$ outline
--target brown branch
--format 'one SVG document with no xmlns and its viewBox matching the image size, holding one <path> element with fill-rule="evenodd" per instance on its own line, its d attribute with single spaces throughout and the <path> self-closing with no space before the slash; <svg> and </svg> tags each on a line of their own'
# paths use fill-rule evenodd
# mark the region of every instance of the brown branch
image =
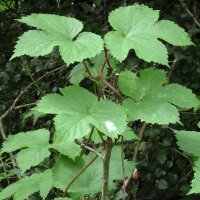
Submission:
<svg viewBox="0 0 200 200">
<path fill-rule="evenodd" d="M 168 85 L 171 81 L 172 76 L 175 69 L 175 66 L 177 62 L 177 58 L 176 60 L 175 58 L 171 66 L 170 67 L 167 77 L 167 79 L 165 85 Z"/>
<path fill-rule="evenodd" d="M 1 119 L 0 120 L 0 130 L 3 140 L 5 140 L 7 138 L 5 133 L 3 123 Z M 16 168 L 17 165 L 15 161 L 14 155 L 10 152 L 9 155 L 10 158 L 14 169 L 15 168 Z"/>
<path fill-rule="evenodd" d="M 109 83 L 104 77 L 103 72 L 104 68 L 110 57 L 110 55 L 108 54 L 103 63 L 100 70 L 100 77 L 103 82 L 117 95 L 119 99 L 121 99 L 121 95 L 118 90 Z"/>
<path fill-rule="evenodd" d="M 86 164 L 79 172 L 75 175 L 67 186 L 64 192 L 63 197 L 65 197 L 67 192 L 67 191 L 70 187 L 82 173 L 96 160 L 98 156 L 96 155 L 93 159 Z"/>
<path fill-rule="evenodd" d="M 144 134 L 146 129 L 148 125 L 149 124 L 144 123 L 139 133 L 139 140 L 136 145 L 134 149 L 134 152 L 132 160 L 133 162 L 137 162 L 137 158 L 139 150 Z M 137 174 L 137 169 L 134 169 L 134 170 L 130 176 L 126 179 L 125 183 L 122 187 L 123 190 L 126 190 L 126 188 L 128 185 L 130 181 L 135 174 L 136 172 Z"/>
<path fill-rule="evenodd" d="M 198 27 L 200 28 L 200 23 L 196 18 L 192 12 L 185 6 L 182 0 L 180 0 L 180 2 L 182 6 L 185 10 L 193 19 L 193 20 Z"/>
<path fill-rule="evenodd" d="M 88 77 L 89 75 L 90 79 L 95 80 L 97 79 L 93 76 L 92 75 L 88 67 L 87 66 L 86 62 L 85 61 L 84 59 L 83 62 L 85 69 L 88 74 Z"/>
<path fill-rule="evenodd" d="M 113 144 L 112 143 L 112 139 L 108 137 L 107 140 L 106 147 L 106 151 L 103 164 L 103 180 L 102 195 L 101 200 L 108 200 L 108 193 L 109 189 L 108 191 L 109 185 L 109 171 L 110 161 L 112 149 Z"/>
<path fill-rule="evenodd" d="M 20 93 L 16 98 L 13 103 L 10 107 L 11 108 L 8 108 L 6 112 L 2 115 L 1 114 L 0 120 L 4 119 L 5 117 L 15 109 L 16 104 L 22 96 L 23 94 L 27 92 L 27 91 L 31 86 L 35 84 L 36 83 L 32 82 L 23 89 L 22 89 Z M 49 75 L 49 74 L 59 70 L 65 67 L 67 65 L 62 65 L 64 66 L 59 67 L 48 72 L 43 75 L 36 80 L 35 82 L 39 82 L 41 80 L 46 76 Z"/>
<path fill-rule="evenodd" d="M 125 166 L 124 159 L 123 144 L 123 135 L 121 138 L 121 158 L 122 164 L 121 162 L 122 166 L 122 172 L 123 182 L 123 186 L 125 183 Z M 122 189 L 123 195 L 122 199 L 123 197 L 123 200 L 125 200 L 125 196 L 126 190 L 125 189 L 127 188 L 122 188 L 123 190 Z"/>
<path fill-rule="evenodd" d="M 37 103 L 28 103 L 30 104 L 25 104 L 17 106 L 14 107 L 15 110 L 28 107 L 33 106 L 37 105 L 35 104 Z"/>
<path fill-rule="evenodd" d="M 77 144 L 81 146 L 79 147 L 89 150 L 91 152 L 92 152 L 97 155 L 100 159 L 104 160 L 104 156 L 100 153 L 94 149 L 88 146 L 82 142 L 76 139 L 75 142 Z"/>
</svg>

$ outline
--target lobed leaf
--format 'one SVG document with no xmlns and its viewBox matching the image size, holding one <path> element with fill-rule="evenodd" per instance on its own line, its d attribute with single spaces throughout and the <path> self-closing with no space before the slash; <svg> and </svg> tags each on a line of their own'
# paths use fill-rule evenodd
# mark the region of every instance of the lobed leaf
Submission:
<svg viewBox="0 0 200 200">
<path fill-rule="evenodd" d="M 96 193 L 101 191 L 102 187 L 102 179 L 103 169 L 98 167 L 103 164 L 101 163 L 103 162 L 99 159 L 98 159 L 93 162 L 71 186 L 68 190 L 68 192 L 73 193 L 79 193 L 79 197 L 80 197 L 86 194 Z M 80 169 L 88 162 L 92 159 L 93 156 L 86 156 L 88 157 L 78 158 L 74 161 L 71 160 L 66 157 L 60 157 L 57 161 L 53 169 L 53 173 L 55 186 L 56 187 L 62 190 L 64 190 L 66 186 Z M 114 147 L 112 151 L 110 166 L 110 173 L 109 186 L 112 190 L 115 186 L 113 182 L 113 181 L 122 179 L 122 167 L 120 162 L 119 161 L 121 153 L 120 151 L 121 151 L 120 147 Z M 130 173 L 131 173 L 135 166 L 133 162 L 125 160 L 125 173 L 127 177 Z M 87 181 L 87 187 L 84 186 Z M 98 168 L 100 170 L 95 170 Z M 65 174 L 65 176 L 62 175 Z"/>
<path fill-rule="evenodd" d="M 38 29 L 26 32 L 20 37 L 15 47 L 14 53 L 11 59 L 24 55 L 35 56 L 43 56 L 50 53 L 54 47 L 58 47 L 63 60 L 68 64 L 81 61 L 87 58 L 91 58 L 102 52 L 103 48 L 103 41 L 100 36 L 90 32 L 84 32 L 80 33 L 83 28 L 83 23 L 73 18 L 55 15 L 47 14 L 33 14 L 28 16 L 20 18 L 18 21 L 25 23 Z"/>
<path fill-rule="evenodd" d="M 148 123 L 166 124 L 179 122 L 179 115 L 178 110 L 175 106 L 185 109 L 195 108 L 199 103 L 197 97 L 193 94 L 191 90 L 177 84 L 163 85 L 166 81 L 166 73 L 160 70 L 146 69 L 140 72 L 139 76 L 129 71 L 122 72 L 119 77 L 119 88 L 123 94 L 129 97 L 123 101 L 123 106 L 125 110 L 128 115 L 128 120 L 131 121 L 139 120 L 139 119 Z"/>
<path fill-rule="evenodd" d="M 23 174 L 26 170 L 30 169 L 30 167 L 35 166 L 42 162 L 45 158 L 49 157 L 50 153 L 48 149 L 49 147 L 49 133 L 47 130 L 43 129 L 38 129 L 40 130 L 26 132 L 22 132 L 15 135 L 9 135 L 8 138 L 4 141 L 2 149 L 3 152 L 9 152 L 14 151 L 19 149 L 23 149 L 17 154 L 17 159 L 16 159 L 20 168 Z"/>
<path fill-rule="evenodd" d="M 32 194 L 36 192 L 39 192 L 42 199 L 45 199 L 49 192 L 53 186 L 52 170 L 47 170 L 42 173 L 36 174 L 35 174 L 26 177 L 8 186 L 0 192 L 0 199 L 3 199 L 1 200 L 8 198 L 12 195 L 13 195 L 15 200 L 23 200 L 30 196 Z"/>
<path fill-rule="evenodd" d="M 121 61 L 123 61 L 127 57 L 128 53 L 131 49 L 134 49 L 137 56 L 142 59 L 148 62 L 156 62 L 164 65 L 168 65 L 168 55 L 167 50 L 165 46 L 159 39 L 163 40 L 171 44 L 180 46 L 191 45 L 192 43 L 186 32 L 181 28 L 177 25 L 170 21 L 164 20 L 158 21 L 159 15 L 159 11 L 155 10 L 143 5 L 131 5 L 133 6 L 121 7 L 111 12 L 109 16 L 109 22 L 114 30 L 107 33 L 105 37 L 105 42 L 108 49 L 114 57 Z"/>
<path fill-rule="evenodd" d="M 66 140 L 70 141 L 81 138 L 89 133 L 91 128 L 90 127 L 91 124 L 95 126 L 98 130 L 104 133 L 113 138 L 115 138 L 124 131 L 126 124 L 126 116 L 121 106 L 107 100 L 98 101 L 97 97 L 93 94 L 83 88 L 74 86 L 71 86 L 60 90 L 63 96 L 56 94 L 45 95 L 39 103 L 36 109 L 40 112 L 52 114 L 57 114 L 54 119 L 56 127 L 57 133 L 61 136 L 65 137 Z"/>
</svg>

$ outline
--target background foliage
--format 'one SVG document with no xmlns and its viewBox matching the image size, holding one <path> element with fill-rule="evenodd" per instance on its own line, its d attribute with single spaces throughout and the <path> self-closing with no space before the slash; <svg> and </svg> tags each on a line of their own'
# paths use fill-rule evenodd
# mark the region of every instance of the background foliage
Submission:
<svg viewBox="0 0 200 200">
<path fill-rule="evenodd" d="M 3 120 L 4 130 L 6 135 L 32 129 L 33 123 L 36 123 L 36 128 L 44 127 L 52 129 L 51 117 L 47 117 L 36 120 L 39 113 L 35 113 L 34 118 L 30 118 L 28 113 L 30 107 L 16 107 L 26 104 L 34 103 L 44 94 L 57 91 L 59 87 L 63 87 L 69 84 L 69 73 L 71 69 L 62 67 L 64 64 L 56 48 L 51 54 L 44 57 L 34 58 L 26 57 L 18 58 L 10 62 L 9 60 L 12 54 L 14 45 L 18 37 L 29 28 L 25 25 L 14 20 L 32 13 L 48 13 L 74 17 L 84 22 L 85 31 L 90 31 L 102 35 L 111 30 L 107 20 L 108 13 L 115 8 L 125 5 L 130 5 L 134 3 L 142 3 L 160 11 L 161 17 L 175 22 L 186 29 L 191 36 L 195 46 L 185 47 L 184 48 L 168 46 L 172 68 L 171 82 L 179 83 L 192 89 L 198 95 L 200 95 L 200 28 L 198 22 L 200 19 L 200 4 L 198 0 L 182 1 L 175 1 L 159 0 L 145 1 L 123 0 L 117 1 L 113 0 L 84 0 L 53 1 L 31 0 L 28 1 L 18 0 L 1 1 L 0 2 L 0 91 L 0 116 L 6 111 L 24 88 L 31 83 L 34 83 L 21 97 L 15 106 L 15 109 Z M 193 158 L 185 156 L 181 150 L 176 146 L 174 134 L 170 130 L 151 125 L 145 133 L 145 141 L 142 145 L 142 152 L 140 156 L 141 163 L 139 169 L 140 173 L 137 193 L 138 199 L 199 199 L 198 195 L 186 195 L 190 188 L 190 184 L 193 177 L 193 173 L 191 163 Z M 2 178 L 0 186 L 2 189 L 10 182 L 15 181 L 18 177 L 18 173 L 17 169 L 13 169 L 12 164 L 8 158 L 2 156 L 0 166 L 0 179 Z M 193 113 L 183 111 L 181 114 L 182 121 L 188 130 L 199 130 L 196 125 L 200 120 L 200 112 Z M 132 52 L 127 60 L 121 68 L 129 67 L 135 72 L 150 65 L 137 59 Z M 127 143 L 126 148 L 126 158 L 132 158 L 132 144 Z M 131 184 L 129 187 L 129 199 L 133 198 L 135 194 L 134 188 Z M 58 70 L 48 74 L 42 79 L 36 83 L 34 81 L 48 72 L 58 68 Z M 89 82 L 86 77 L 80 84 L 90 88 Z M 45 164 L 51 166 L 51 160 Z M 32 199 L 38 199 L 39 197 L 35 195 Z M 136 124 L 139 128 L 141 124 Z M 45 166 L 40 166 L 41 170 Z M 94 200 L 99 197 L 93 197 Z"/>
</svg>

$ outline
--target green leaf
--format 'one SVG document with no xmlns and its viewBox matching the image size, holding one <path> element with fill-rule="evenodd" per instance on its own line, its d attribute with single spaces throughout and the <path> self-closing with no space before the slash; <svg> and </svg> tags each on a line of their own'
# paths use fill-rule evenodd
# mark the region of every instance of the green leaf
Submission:
<svg viewBox="0 0 200 200">
<path fill-rule="evenodd" d="M 136 74 L 129 71 L 122 72 L 119 77 L 119 87 L 123 94 L 132 98 L 136 101 L 140 100 L 146 96 L 148 96 L 155 93 L 155 91 L 160 90 L 161 86 L 166 82 L 166 76 L 164 71 L 158 70 L 149 69 L 145 69 L 140 72 L 140 76 L 139 78 Z"/>
<path fill-rule="evenodd" d="M 16 151 L 14 150 L 22 149 L 17 155 L 17 161 L 19 166 L 23 173 L 27 170 L 31 168 L 29 167 L 35 166 L 42 162 L 45 158 L 49 157 L 50 153 L 48 149 L 49 147 L 49 133 L 47 130 L 43 129 L 38 129 L 40 130 L 26 132 L 22 132 L 15 135 L 9 135 L 7 139 L 5 140 L 3 144 L 2 151 L 7 152 Z"/>
<path fill-rule="evenodd" d="M 126 127 L 125 132 L 123 134 L 123 140 L 126 140 L 124 141 L 129 140 L 138 140 L 139 138 L 136 134 L 130 127 Z"/>
<path fill-rule="evenodd" d="M 14 195 L 14 199 L 17 200 L 23 200 L 25 199 L 32 194 L 36 192 L 39 192 L 42 199 L 45 199 L 49 192 L 53 186 L 52 170 L 47 170 L 42 173 L 36 174 L 34 174 L 28 177 L 28 176 L 10 185 L 0 192 L 0 199 L 3 199 L 1 200 L 8 198 L 12 195 Z"/>
<path fill-rule="evenodd" d="M 56 200 L 74 200 L 72 198 L 64 197 L 66 198 L 60 197 L 53 199 Z"/>
<path fill-rule="evenodd" d="M 81 32 L 83 28 L 83 23 L 78 20 L 73 18 L 55 15 L 49 14 L 32 14 L 30 15 L 17 20 L 19 21 L 35 28 L 40 29 L 49 33 L 53 33 L 53 35 L 56 35 L 62 37 L 66 37 L 72 39 L 80 32 Z"/>
<path fill-rule="evenodd" d="M 200 137 L 200 132 L 193 131 L 189 131 L 181 130 L 182 131 L 173 130 L 176 136 L 178 145 L 183 151 L 198 157 L 198 159 L 194 164 L 194 179 L 192 180 L 191 189 L 189 193 L 189 194 L 196 193 L 200 193 L 200 158 L 200 151 L 199 147 Z"/>
<path fill-rule="evenodd" d="M 197 106 L 198 100 L 191 90 L 177 84 L 165 85 L 166 79 L 166 73 L 160 70 L 146 69 L 140 72 L 139 76 L 129 71 L 122 72 L 119 77 L 119 87 L 122 93 L 130 98 L 125 99 L 123 102 L 123 106 L 128 116 L 129 121 L 139 120 L 139 119 L 148 123 L 166 124 L 179 122 L 179 115 L 178 110 L 175 106 L 186 109 L 189 109 Z"/>
<path fill-rule="evenodd" d="M 96 159 L 78 178 L 71 186 L 68 190 L 68 192 L 76 193 L 80 193 L 80 197 L 83 195 L 91 193 L 96 193 L 101 191 L 102 187 L 102 181 L 103 169 L 98 167 L 102 165 L 102 161 L 100 159 Z M 66 157 L 60 157 L 57 161 L 53 169 L 53 172 L 55 187 L 59 188 L 62 190 L 64 190 L 71 180 L 80 170 L 83 166 L 91 160 L 94 156 L 86 156 L 88 157 L 78 158 L 74 161 L 71 160 Z M 110 174 L 109 185 L 110 189 L 115 187 L 113 180 L 121 180 L 122 178 L 122 169 L 121 162 L 119 162 L 119 161 L 121 154 L 121 148 L 119 147 L 115 147 L 112 151 L 110 166 Z M 127 177 L 133 170 L 135 166 L 134 163 L 129 161 L 125 160 L 125 173 Z M 87 187 L 84 186 L 87 181 Z M 65 176 L 62 175 L 65 174 Z"/>
<path fill-rule="evenodd" d="M 177 109 L 172 105 L 168 103 L 162 103 L 154 101 L 149 100 L 151 101 L 143 100 L 145 101 L 136 102 L 129 98 L 129 99 L 124 100 L 123 103 L 124 108 L 128 116 L 128 120 L 130 121 L 134 121 L 139 119 L 148 123 L 155 124 L 164 124 L 175 123 L 179 121 L 179 114 Z"/>
<path fill-rule="evenodd" d="M 40 117 L 44 116 L 44 114 L 39 112 L 33 108 L 34 109 L 32 109 L 28 112 L 23 115 L 23 123 L 24 123 L 26 119 L 32 116 L 33 116 L 33 125 L 35 125 L 37 121 Z"/>
<path fill-rule="evenodd" d="M 200 127 L 200 123 L 199 121 L 197 125 L 198 127 L 199 129 Z"/>
<path fill-rule="evenodd" d="M 84 67 L 85 66 L 81 63 L 80 63 L 74 67 L 73 68 L 70 73 L 69 75 L 70 79 L 69 80 L 71 84 L 76 85 L 78 86 L 82 80 L 83 80 L 86 75 Z"/>
<path fill-rule="evenodd" d="M 169 186 L 167 181 L 163 179 L 161 179 L 157 181 L 157 187 L 162 190 L 166 190 L 168 187 Z"/>
<path fill-rule="evenodd" d="M 161 97 L 159 98 L 163 98 L 167 101 L 181 108 L 189 109 L 194 107 L 198 106 L 199 102 L 197 98 L 196 99 L 196 95 L 192 93 L 192 90 L 186 88 L 180 85 L 176 84 L 170 84 L 163 88 L 163 90 L 161 94 L 160 95 Z"/>
<path fill-rule="evenodd" d="M 180 130 L 182 131 L 172 130 L 175 132 L 177 140 L 178 140 L 177 143 L 180 148 L 184 151 L 195 156 L 200 157 L 200 150 L 199 146 L 200 140 L 200 132 L 190 131 Z"/>
<path fill-rule="evenodd" d="M 103 41 L 100 36 L 90 32 L 84 32 L 80 33 L 83 28 L 83 23 L 73 18 L 67 17 L 48 14 L 33 14 L 29 16 L 22 17 L 19 21 L 36 28 L 41 30 L 35 30 L 29 31 L 23 34 L 19 39 L 15 48 L 15 52 L 11 58 L 12 59 L 23 55 L 36 56 L 43 56 L 51 52 L 55 46 L 58 46 L 63 60 L 68 64 L 73 63 L 77 61 L 79 62 L 87 58 L 93 57 L 100 53 L 103 49 Z"/>
<path fill-rule="evenodd" d="M 15 52 L 12 56 L 11 59 L 16 58 L 14 57 L 19 57 L 23 55 L 36 56 L 43 56 L 50 53 L 56 45 L 56 42 L 53 37 L 49 34 L 42 31 L 32 30 L 27 32 L 26 32 L 21 36 L 19 38 L 15 47 Z"/>
<path fill-rule="evenodd" d="M 198 160 L 194 163 L 194 168 L 193 168 L 195 173 L 194 174 L 194 179 L 192 180 L 191 189 L 189 193 L 190 194 L 196 193 L 200 193 L 200 159 Z"/>
<path fill-rule="evenodd" d="M 152 62 L 151 61 L 159 63 L 159 64 L 168 65 L 168 59 L 167 50 L 164 44 L 157 39 L 161 39 L 171 44 L 183 46 L 193 44 L 185 31 L 177 25 L 170 21 L 164 20 L 158 21 L 159 15 L 159 11 L 155 10 L 143 5 L 134 5 L 132 6 L 122 7 L 115 10 L 110 13 L 109 18 L 109 22 L 114 30 L 106 34 L 105 38 L 105 42 L 107 47 L 112 55 L 120 61 L 122 61 L 127 57 L 129 50 L 134 49 L 137 56 L 142 59 L 148 62 Z"/>
<path fill-rule="evenodd" d="M 60 135 L 55 133 L 55 136 L 54 141 L 52 145 L 49 147 L 55 149 L 62 154 L 65 155 L 74 160 L 80 153 L 81 149 L 79 145 L 78 145 L 74 142 L 70 142 L 65 139 L 65 137 L 61 136 L 60 137 L 57 135 Z"/>
<path fill-rule="evenodd" d="M 69 75 L 70 79 L 69 79 L 71 84 L 75 85 L 79 85 L 82 80 L 86 77 L 90 78 L 88 74 L 85 69 L 84 63 L 80 63 L 74 67 L 71 71 Z M 100 70 L 101 66 L 103 63 L 105 59 L 105 55 L 106 54 L 102 53 L 98 55 L 91 59 L 90 58 L 90 63 L 86 62 L 87 67 L 89 70 L 92 76 L 93 77 L 94 77 L 98 80 L 100 75 Z M 107 62 L 105 66 L 103 72 L 105 78 L 107 75 L 108 70 L 108 66 Z M 110 61 L 113 62 L 113 58 L 112 57 Z M 99 82 L 102 80 L 97 81 Z"/>
<path fill-rule="evenodd" d="M 98 101 L 98 99 L 95 95 L 84 89 L 80 87 L 72 86 L 61 90 L 62 96 L 57 94 L 53 94 L 47 95 L 39 102 L 36 109 L 40 112 L 52 114 L 57 114 L 54 119 L 56 127 L 57 133 L 64 136 L 66 140 L 70 141 L 81 138 L 86 135 L 90 132 L 90 124 L 94 125 L 98 130 L 104 133 L 113 138 L 115 138 L 124 131 L 126 124 L 126 116 L 121 106 L 107 100 Z"/>
</svg>

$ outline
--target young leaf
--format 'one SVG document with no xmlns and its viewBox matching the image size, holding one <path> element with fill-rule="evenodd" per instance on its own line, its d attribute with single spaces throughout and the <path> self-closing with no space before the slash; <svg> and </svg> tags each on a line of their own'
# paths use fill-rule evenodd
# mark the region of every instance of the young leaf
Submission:
<svg viewBox="0 0 200 200">
<path fill-rule="evenodd" d="M 79 63 L 72 69 L 69 75 L 70 79 L 69 78 L 70 82 L 74 85 L 79 85 L 82 80 L 86 77 L 90 78 L 85 68 L 84 63 Z M 105 55 L 106 54 L 102 53 L 98 55 L 91 59 L 90 58 L 90 63 L 87 64 L 87 68 L 88 68 L 93 78 L 94 76 L 98 81 L 100 74 L 100 70 L 101 66 L 105 59 Z M 104 77 L 106 77 L 108 70 L 108 65 L 106 62 L 103 73 L 104 73 Z M 111 57 L 110 62 L 112 62 L 115 60 L 112 58 Z"/>
<path fill-rule="evenodd" d="M 28 176 L 10 185 L 0 192 L 0 199 L 2 200 L 8 198 L 12 195 L 14 195 L 14 199 L 17 200 L 23 200 L 25 199 L 32 194 L 36 192 L 39 192 L 42 199 L 45 199 L 49 192 L 53 186 L 52 170 L 47 170 L 42 173 L 36 174 L 34 174 L 28 177 Z"/>
<path fill-rule="evenodd" d="M 105 38 L 105 42 L 107 47 L 113 56 L 117 58 L 119 61 L 123 61 L 127 56 L 130 49 L 134 49 L 137 56 L 142 59 L 148 62 L 152 62 L 151 61 L 159 63 L 159 64 L 168 65 L 168 59 L 167 50 L 164 44 L 157 39 L 161 39 L 171 44 L 183 46 L 193 44 L 185 31 L 177 25 L 170 21 L 164 20 L 158 21 L 159 15 L 159 11 L 155 10 L 143 5 L 134 5 L 132 6 L 122 7 L 115 10 L 110 13 L 109 18 L 109 22 L 114 30 L 106 34 Z"/>
<path fill-rule="evenodd" d="M 48 149 L 49 147 L 49 133 L 47 130 L 43 129 L 38 129 L 40 130 L 19 133 L 16 135 L 9 135 L 7 139 L 5 140 L 3 144 L 2 151 L 7 152 L 11 152 L 19 149 L 23 149 L 17 154 L 17 161 L 19 166 L 23 173 L 31 167 L 37 165 L 50 155 L 50 153 Z"/>
<path fill-rule="evenodd" d="M 48 14 L 33 14 L 29 16 L 22 17 L 19 21 L 27 24 L 41 30 L 32 30 L 24 33 L 19 39 L 15 47 L 15 52 L 11 58 L 12 59 L 23 55 L 36 56 L 43 56 L 51 52 L 55 46 L 59 46 L 60 53 L 64 61 L 68 64 L 73 63 L 77 61 L 79 62 L 84 59 L 93 57 L 100 53 L 103 49 L 103 41 L 100 36 L 90 32 L 84 32 L 80 33 L 83 28 L 83 23 L 73 18 L 67 17 Z"/>
<path fill-rule="evenodd" d="M 100 192 L 102 188 L 102 179 L 103 169 L 98 167 L 103 164 L 102 163 L 101 159 L 96 159 L 81 175 L 71 186 L 68 191 L 69 192 L 76 193 L 80 193 L 80 197 L 84 195 L 84 194 Z M 66 157 L 60 157 L 57 161 L 53 169 L 53 175 L 54 179 L 55 187 L 59 188 L 62 190 L 64 190 L 73 177 L 78 173 L 83 166 L 93 158 L 93 156 L 86 156 L 88 157 L 78 158 L 74 161 Z M 121 153 L 121 148 L 117 147 L 114 147 L 112 151 L 110 166 L 110 173 L 109 186 L 112 190 L 115 186 L 113 182 L 115 180 L 121 180 L 122 178 L 122 167 L 120 162 L 119 161 Z M 135 167 L 133 162 L 125 160 L 125 173 L 127 177 L 130 174 L 134 168 Z M 84 186 L 87 181 L 87 187 Z M 65 174 L 65 176 L 62 175 Z"/>
<path fill-rule="evenodd" d="M 129 97 L 123 101 L 123 105 L 128 115 L 128 120 L 133 121 L 139 119 L 148 123 L 167 124 L 171 123 L 175 123 L 179 121 L 179 116 L 178 109 L 174 105 L 185 109 L 189 109 L 198 105 L 198 100 L 191 90 L 177 84 L 172 84 L 165 86 L 164 85 L 166 78 L 165 72 L 159 70 L 145 69 L 140 72 L 139 77 L 135 74 L 129 71 L 122 72 L 119 77 L 119 87 L 122 93 Z"/>
<path fill-rule="evenodd" d="M 124 131 L 126 124 L 126 116 L 121 106 L 107 100 L 98 101 L 98 98 L 93 94 L 83 88 L 74 86 L 70 86 L 61 90 L 62 96 L 57 94 L 52 94 L 44 96 L 38 104 L 36 109 L 40 112 L 52 114 L 56 114 L 56 117 L 54 119 L 56 127 L 57 132 L 60 136 L 63 135 L 69 141 L 81 138 L 86 135 L 90 132 L 90 124 L 94 125 L 98 130 L 104 133 L 113 138 L 115 138 Z"/>
</svg>

